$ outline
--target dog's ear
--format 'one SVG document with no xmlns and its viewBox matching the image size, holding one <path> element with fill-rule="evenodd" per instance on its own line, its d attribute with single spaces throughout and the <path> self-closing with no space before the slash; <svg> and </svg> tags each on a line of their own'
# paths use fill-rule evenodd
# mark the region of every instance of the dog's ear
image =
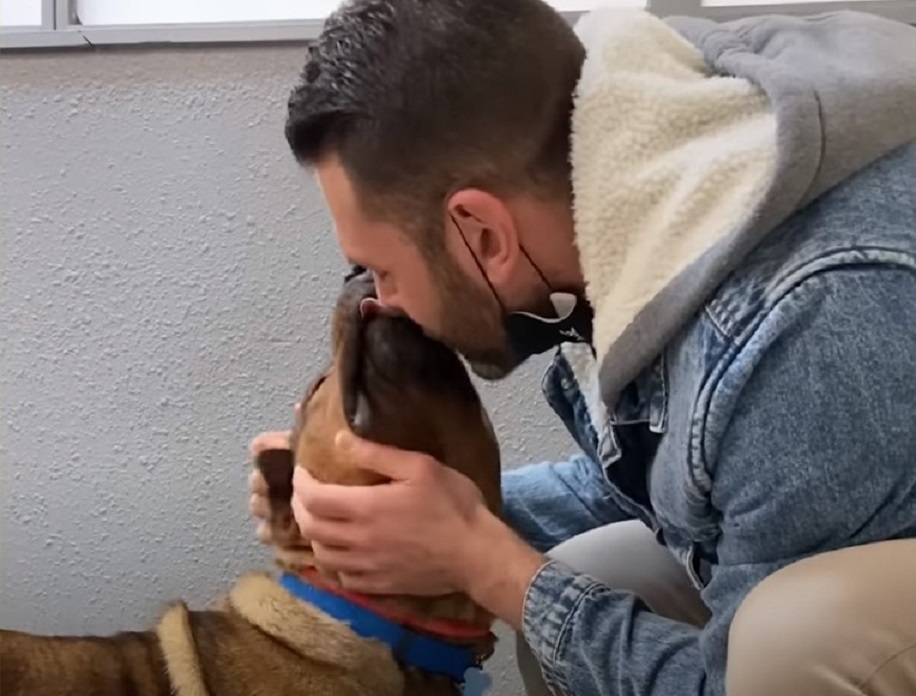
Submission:
<svg viewBox="0 0 916 696">
<path fill-rule="evenodd" d="M 293 491 L 294 454 L 291 449 L 270 449 L 259 452 L 255 464 L 265 480 L 268 491 L 269 515 L 268 520 L 272 543 L 279 547 L 300 547 L 301 542 L 291 506 Z"/>
<path fill-rule="evenodd" d="M 342 405 L 346 422 L 354 433 L 360 436 L 366 436 L 371 426 L 371 417 L 369 400 L 364 388 L 363 373 L 363 345 L 365 337 L 364 324 L 360 315 L 358 303 L 344 322 L 342 340 L 338 364 Z"/>
<path fill-rule="evenodd" d="M 272 505 L 285 500 L 288 505 L 293 493 L 294 454 L 291 449 L 268 449 L 259 453 L 256 460 L 256 466 L 264 478 L 268 488 L 269 500 Z"/>
</svg>

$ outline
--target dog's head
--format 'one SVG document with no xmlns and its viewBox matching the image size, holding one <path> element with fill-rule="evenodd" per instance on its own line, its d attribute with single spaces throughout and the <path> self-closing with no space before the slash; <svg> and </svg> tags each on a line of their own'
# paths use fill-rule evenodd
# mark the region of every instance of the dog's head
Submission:
<svg viewBox="0 0 916 696">
<path fill-rule="evenodd" d="M 276 544 L 303 550 L 295 532 L 289 505 L 293 464 L 305 468 L 317 480 L 346 485 L 370 485 L 384 482 L 377 474 L 358 468 L 341 456 L 334 445 L 336 433 L 346 427 L 363 438 L 402 449 L 425 453 L 469 477 L 481 490 L 491 511 L 500 512 L 500 456 L 495 434 L 466 369 L 454 351 L 425 335 L 421 328 L 406 317 L 366 310 L 365 300 L 376 297 L 372 278 L 364 273 L 347 279 L 340 294 L 333 315 L 331 335 L 332 365 L 314 380 L 303 398 L 291 440 L 291 452 L 265 451 L 257 462 L 267 480 L 271 499 L 273 536 Z"/>
</svg>

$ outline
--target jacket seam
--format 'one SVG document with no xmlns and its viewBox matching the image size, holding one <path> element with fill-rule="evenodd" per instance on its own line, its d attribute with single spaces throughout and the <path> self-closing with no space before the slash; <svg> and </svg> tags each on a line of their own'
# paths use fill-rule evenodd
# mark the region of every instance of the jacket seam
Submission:
<svg viewBox="0 0 916 696">
<path fill-rule="evenodd" d="M 566 616 L 561 626 L 558 634 L 557 643 L 553 652 L 552 662 L 556 665 L 562 661 L 561 653 L 565 652 L 565 647 L 569 639 L 570 627 L 573 617 L 584 601 L 604 588 L 600 584 L 592 582 L 585 588 L 581 592 L 567 612 Z M 569 686 L 564 675 L 562 670 L 553 670 L 556 676 L 556 680 L 561 686 L 564 693 L 569 693 Z"/>
<path fill-rule="evenodd" d="M 779 280 L 774 287 L 776 294 L 762 299 L 749 315 L 765 315 L 772 311 L 781 301 L 799 285 L 809 278 L 844 267 L 846 264 L 837 260 L 850 255 L 850 265 L 899 266 L 916 268 L 916 258 L 909 252 L 896 247 L 870 245 L 866 247 L 854 246 L 845 246 L 814 258 L 805 259 L 778 272 Z M 747 324 L 740 320 L 728 323 L 744 328 L 737 332 L 726 329 L 722 319 L 729 314 L 734 316 L 735 312 L 729 310 L 728 304 L 720 299 L 717 294 L 705 305 L 704 312 L 726 340 L 731 343 L 746 343 L 756 330 L 758 322 Z M 879 254 L 890 254 L 909 261 L 911 265 L 902 262 L 892 263 L 885 259 L 874 257 Z M 717 308 L 730 311 L 717 312 Z"/>
<path fill-rule="evenodd" d="M 712 310 L 712 301 L 704 307 L 704 313 L 713 327 L 724 341 L 729 344 L 733 341 L 733 337 L 728 333 L 715 314 Z"/>
</svg>

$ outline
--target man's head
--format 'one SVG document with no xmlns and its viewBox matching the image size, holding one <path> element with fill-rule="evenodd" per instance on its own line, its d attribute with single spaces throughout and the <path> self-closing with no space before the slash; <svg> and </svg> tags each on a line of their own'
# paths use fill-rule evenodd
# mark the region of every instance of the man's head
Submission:
<svg viewBox="0 0 916 696">
<path fill-rule="evenodd" d="M 328 19 L 290 99 L 286 136 L 297 159 L 317 172 L 345 256 L 373 272 L 381 304 L 405 313 L 432 335 L 463 353 L 478 374 L 492 379 L 507 375 L 520 361 L 510 348 L 503 321 L 505 311 L 543 309 L 549 290 L 538 274 L 542 271 L 552 286 L 570 288 L 581 283 L 573 241 L 568 146 L 573 93 L 585 53 L 568 24 L 542 0 L 350 0 Z"/>
</svg>

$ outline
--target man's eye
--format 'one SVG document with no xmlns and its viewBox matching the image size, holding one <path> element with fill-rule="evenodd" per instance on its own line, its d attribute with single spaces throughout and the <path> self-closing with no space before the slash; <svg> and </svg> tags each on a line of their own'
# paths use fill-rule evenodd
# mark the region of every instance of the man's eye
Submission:
<svg viewBox="0 0 916 696">
<path fill-rule="evenodd" d="M 367 268 L 363 266 L 353 264 L 351 267 L 349 272 L 345 275 L 344 282 L 347 282 L 356 277 L 366 272 Z"/>
</svg>

